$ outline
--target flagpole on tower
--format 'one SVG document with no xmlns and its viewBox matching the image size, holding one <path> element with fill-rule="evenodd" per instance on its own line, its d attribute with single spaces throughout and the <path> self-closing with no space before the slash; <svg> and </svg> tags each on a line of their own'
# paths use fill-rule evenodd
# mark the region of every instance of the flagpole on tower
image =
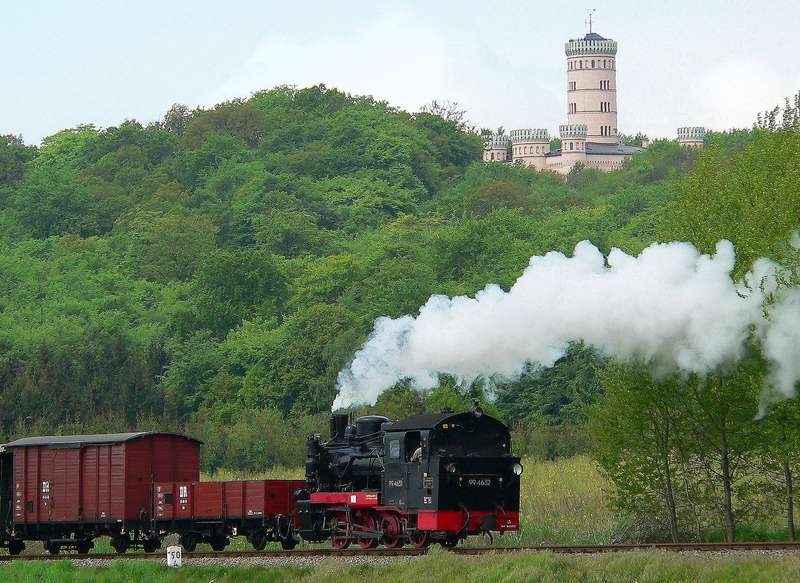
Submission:
<svg viewBox="0 0 800 583">
<path fill-rule="evenodd" d="M 593 13 L 597 10 L 593 8 L 591 9 L 587 9 L 587 10 L 588 17 L 585 23 L 588 27 L 588 31 L 590 35 L 592 32 L 592 25 Z"/>
</svg>

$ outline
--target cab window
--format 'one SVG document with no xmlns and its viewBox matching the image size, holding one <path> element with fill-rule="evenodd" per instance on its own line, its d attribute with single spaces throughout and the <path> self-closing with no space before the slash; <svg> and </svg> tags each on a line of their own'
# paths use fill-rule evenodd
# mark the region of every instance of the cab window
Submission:
<svg viewBox="0 0 800 583">
<path fill-rule="evenodd" d="M 412 431 L 405 434 L 405 462 L 416 462 L 421 460 L 421 435 L 419 431 Z"/>
<path fill-rule="evenodd" d="M 393 439 L 389 441 L 389 459 L 400 459 L 400 439 Z"/>
</svg>

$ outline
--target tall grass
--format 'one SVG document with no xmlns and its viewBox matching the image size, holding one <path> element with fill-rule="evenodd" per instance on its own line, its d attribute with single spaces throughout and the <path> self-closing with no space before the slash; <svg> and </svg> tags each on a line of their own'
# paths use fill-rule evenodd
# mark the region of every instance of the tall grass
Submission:
<svg viewBox="0 0 800 583">
<path fill-rule="evenodd" d="M 201 480 L 206 481 L 252 480 L 283 479 L 305 479 L 304 470 L 302 467 L 294 467 L 274 466 L 265 470 L 253 472 L 239 470 L 219 469 L 210 474 L 206 473 L 201 473 Z"/>
<path fill-rule="evenodd" d="M 610 485 L 599 473 L 593 461 L 585 455 L 553 461 L 535 462 L 527 458 L 523 460 L 524 470 L 521 482 L 521 531 L 509 538 L 520 544 L 561 544 L 610 542 L 619 520 L 608 507 L 605 492 Z"/>
</svg>

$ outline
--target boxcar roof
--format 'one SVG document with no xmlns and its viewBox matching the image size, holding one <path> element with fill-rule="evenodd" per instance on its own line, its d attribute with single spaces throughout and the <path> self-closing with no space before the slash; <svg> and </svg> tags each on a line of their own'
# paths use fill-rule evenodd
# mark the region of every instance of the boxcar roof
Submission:
<svg viewBox="0 0 800 583">
<path fill-rule="evenodd" d="M 97 434 L 89 435 L 69 435 L 47 436 L 32 437 L 22 438 L 5 444 L 5 448 L 36 446 L 47 446 L 78 447 L 88 444 L 106 444 L 121 443 L 152 435 L 155 436 L 176 436 L 199 443 L 203 443 L 199 440 L 179 433 L 159 432 L 129 432 L 127 433 Z"/>
</svg>

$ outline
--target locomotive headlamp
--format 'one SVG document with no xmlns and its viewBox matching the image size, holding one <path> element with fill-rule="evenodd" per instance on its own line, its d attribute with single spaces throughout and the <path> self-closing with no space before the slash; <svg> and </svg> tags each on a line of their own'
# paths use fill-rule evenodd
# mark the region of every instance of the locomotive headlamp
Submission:
<svg viewBox="0 0 800 583">
<path fill-rule="evenodd" d="M 519 463 L 514 463 L 512 467 L 512 470 L 515 475 L 520 476 L 523 472 L 523 466 Z"/>
<path fill-rule="evenodd" d="M 456 473 L 456 471 L 457 469 L 455 464 L 453 463 L 449 463 L 448 465 L 447 463 L 446 470 L 450 473 Z"/>
</svg>

